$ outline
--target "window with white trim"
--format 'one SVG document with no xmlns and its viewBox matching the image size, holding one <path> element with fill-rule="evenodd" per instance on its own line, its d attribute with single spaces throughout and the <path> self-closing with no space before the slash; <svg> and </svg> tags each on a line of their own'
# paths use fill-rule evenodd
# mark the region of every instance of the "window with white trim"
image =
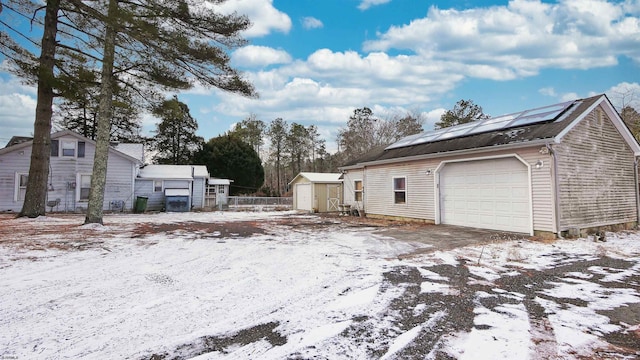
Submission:
<svg viewBox="0 0 640 360">
<path fill-rule="evenodd" d="M 62 150 L 62 156 L 65 157 L 75 157 L 76 155 L 76 146 L 77 142 L 75 141 L 62 140 L 62 146 L 61 144 Z"/>
<path fill-rule="evenodd" d="M 394 204 L 406 204 L 407 194 L 406 177 L 394 177 L 393 182 Z"/>
<path fill-rule="evenodd" d="M 79 177 L 79 190 L 78 192 L 79 196 L 78 200 L 81 201 L 88 201 L 89 199 L 89 195 L 91 187 L 91 175 L 80 174 Z"/>
<path fill-rule="evenodd" d="M 354 200 L 357 201 L 363 201 L 363 184 L 362 180 L 354 180 Z"/>
<path fill-rule="evenodd" d="M 163 182 L 162 180 L 154 180 L 154 192 L 162 192 Z"/>
<path fill-rule="evenodd" d="M 218 185 L 218 193 L 223 194 L 225 193 L 225 186 L 223 185 Z"/>
</svg>

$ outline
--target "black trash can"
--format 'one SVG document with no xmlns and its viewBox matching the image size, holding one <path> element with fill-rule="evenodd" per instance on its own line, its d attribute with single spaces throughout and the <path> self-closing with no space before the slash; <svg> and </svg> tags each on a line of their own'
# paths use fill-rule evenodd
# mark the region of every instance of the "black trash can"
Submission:
<svg viewBox="0 0 640 360">
<path fill-rule="evenodd" d="M 134 210 L 135 213 L 144 213 L 146 209 L 148 197 L 140 196 L 139 195 L 136 199 Z"/>
</svg>

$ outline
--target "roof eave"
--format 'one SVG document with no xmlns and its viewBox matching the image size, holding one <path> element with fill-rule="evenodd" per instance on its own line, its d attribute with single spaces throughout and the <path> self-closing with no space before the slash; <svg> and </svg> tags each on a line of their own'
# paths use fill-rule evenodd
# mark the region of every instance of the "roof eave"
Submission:
<svg viewBox="0 0 640 360">
<path fill-rule="evenodd" d="M 363 168 L 367 166 L 382 165 L 400 162 L 416 161 L 435 158 L 469 154 L 482 153 L 520 148 L 545 145 L 553 142 L 554 138 L 546 138 L 500 145 L 489 146 L 477 148 L 458 150 L 436 153 L 427 154 L 396 158 L 360 163 L 348 166 L 339 167 L 340 170 L 351 170 Z"/>
</svg>

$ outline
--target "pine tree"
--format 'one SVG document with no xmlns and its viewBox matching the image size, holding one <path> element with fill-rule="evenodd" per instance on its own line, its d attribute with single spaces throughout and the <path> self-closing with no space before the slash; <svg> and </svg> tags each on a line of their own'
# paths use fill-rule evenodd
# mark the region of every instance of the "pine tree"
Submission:
<svg viewBox="0 0 640 360">
<path fill-rule="evenodd" d="M 184 165 L 192 163 L 193 155 L 202 148 L 203 139 L 195 134 L 198 128 L 196 120 L 191 115 L 188 106 L 180 101 L 175 95 L 172 99 L 164 101 L 163 103 L 154 109 L 153 114 L 163 119 L 158 124 L 152 144 L 154 149 L 157 153 L 153 160 L 157 163 L 162 164 Z"/>
</svg>

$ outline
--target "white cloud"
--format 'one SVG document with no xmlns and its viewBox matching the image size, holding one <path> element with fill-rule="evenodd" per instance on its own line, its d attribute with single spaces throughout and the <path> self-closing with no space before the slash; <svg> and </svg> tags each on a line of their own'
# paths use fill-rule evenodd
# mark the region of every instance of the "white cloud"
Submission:
<svg viewBox="0 0 640 360">
<path fill-rule="evenodd" d="M 554 88 L 552 87 L 546 87 L 538 90 L 539 93 L 543 95 L 548 96 L 554 97 L 557 96 L 557 95 Z"/>
<path fill-rule="evenodd" d="M 249 45 L 235 51 L 232 55 L 232 60 L 235 65 L 246 67 L 259 67 L 277 64 L 283 64 L 290 63 L 292 60 L 290 55 L 286 51 L 274 49 L 269 47 L 261 46 Z"/>
<path fill-rule="evenodd" d="M 393 49 L 409 51 L 425 61 L 441 60 L 451 64 L 465 76 L 504 80 L 534 75 L 544 68 L 581 69 L 615 65 L 619 56 L 627 56 L 640 62 L 640 38 L 636 36 L 640 32 L 639 9 L 625 4 L 610 3 L 603 0 L 568 0 L 555 4 L 549 4 L 536 0 L 513 0 L 506 6 L 498 6 L 460 10 L 431 8 L 426 17 L 414 20 L 404 26 L 393 26 L 383 33 L 378 33 L 378 39 L 365 42 L 364 47 L 365 51 L 386 51 Z"/>
<path fill-rule="evenodd" d="M 301 21 L 303 28 L 308 29 L 322 28 L 324 26 L 322 22 L 322 21 L 313 17 L 302 17 Z"/>
<path fill-rule="evenodd" d="M 358 10 L 359 9 L 363 11 L 369 9 L 370 7 L 379 5 L 387 3 L 391 1 L 392 0 L 362 0 L 358 6 Z"/>
<path fill-rule="evenodd" d="M 35 118 L 36 99 L 35 95 L 36 89 L 30 86 L 23 85 L 20 80 L 10 75 L 8 78 L 0 77 L 0 124 L 2 124 L 2 130 L 0 133 L 0 147 L 5 146 L 2 144 L 7 142 L 11 136 L 31 136 L 34 130 L 33 126 Z"/>
<path fill-rule="evenodd" d="M 284 33 L 288 33 L 291 28 L 292 24 L 290 17 L 286 14 L 280 11 L 273 6 L 273 0 L 230 0 L 216 5 L 209 3 L 210 6 L 222 13 L 228 14 L 234 12 L 241 14 L 247 15 L 253 24 L 243 35 L 248 38 L 257 37 L 262 37 L 276 31 Z"/>
</svg>

